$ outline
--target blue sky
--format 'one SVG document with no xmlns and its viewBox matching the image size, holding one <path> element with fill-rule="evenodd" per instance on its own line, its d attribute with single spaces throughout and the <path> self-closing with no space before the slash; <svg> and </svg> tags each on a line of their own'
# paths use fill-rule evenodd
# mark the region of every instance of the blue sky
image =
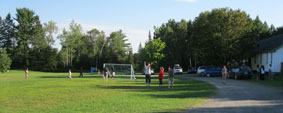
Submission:
<svg viewBox="0 0 283 113">
<path fill-rule="evenodd" d="M 60 29 L 67 28 L 69 23 L 73 20 L 82 25 L 83 30 L 87 31 L 93 28 L 105 31 L 108 36 L 111 32 L 120 30 L 121 28 L 127 36 L 135 52 L 137 52 L 138 46 L 141 41 L 142 45 L 148 38 L 148 32 L 150 29 L 153 33 L 153 26 L 159 26 L 163 23 L 165 23 L 170 19 L 174 19 L 178 21 L 182 19 L 192 20 L 199 15 L 199 13 L 206 11 L 210 11 L 215 8 L 229 7 L 233 9 L 240 9 L 247 12 L 253 19 L 258 15 L 262 21 L 266 21 L 269 25 L 272 24 L 276 27 L 283 26 L 283 17 L 282 13 L 283 9 L 282 5 L 283 1 L 281 0 L 0 0 L 0 15 L 3 19 L 9 12 L 15 17 L 16 8 L 21 8 L 26 7 L 34 11 L 39 16 L 41 21 L 44 22 L 51 20 L 55 21 Z M 60 48 L 59 42 L 57 39 L 55 47 Z"/>
</svg>

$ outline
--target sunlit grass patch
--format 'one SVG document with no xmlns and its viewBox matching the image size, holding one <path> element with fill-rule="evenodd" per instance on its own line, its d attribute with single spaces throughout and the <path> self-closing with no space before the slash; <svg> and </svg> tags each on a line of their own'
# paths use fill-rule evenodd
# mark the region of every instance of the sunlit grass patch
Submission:
<svg viewBox="0 0 283 113">
<path fill-rule="evenodd" d="M 71 80 L 67 78 L 67 73 L 56 73 L 38 72 L 30 71 L 30 78 L 27 80 L 24 79 L 24 71 L 12 71 L 8 73 L 0 74 L 0 112 L 8 113 L 21 112 L 72 112 L 76 113 L 81 112 L 96 112 L 102 113 L 119 112 L 123 113 L 128 112 L 128 113 L 137 112 L 175 112 L 195 105 L 201 103 L 215 92 L 216 88 L 213 86 L 207 83 L 195 80 L 185 79 L 175 79 L 175 87 L 170 89 L 167 88 L 167 79 L 164 79 L 164 83 L 163 86 L 159 87 L 157 78 L 153 78 L 152 81 L 151 87 L 146 87 L 144 77 L 137 77 L 137 80 L 130 80 L 130 77 L 118 77 L 114 79 L 109 79 L 108 82 L 104 82 L 101 75 L 95 75 L 85 74 L 85 78 L 78 78 L 79 73 L 73 73 L 73 79 Z"/>
</svg>

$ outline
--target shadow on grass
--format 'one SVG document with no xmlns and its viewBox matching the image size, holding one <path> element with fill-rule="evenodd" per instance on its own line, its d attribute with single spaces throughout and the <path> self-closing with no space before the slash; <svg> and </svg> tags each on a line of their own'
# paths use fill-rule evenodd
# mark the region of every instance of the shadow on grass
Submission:
<svg viewBox="0 0 283 113">
<path fill-rule="evenodd" d="M 69 78 L 66 76 L 59 75 L 56 75 L 52 76 L 40 76 L 40 78 Z M 72 76 L 72 78 L 102 78 L 102 76 L 86 76 L 82 77 L 76 76 Z"/>
<path fill-rule="evenodd" d="M 72 78 L 101 78 L 102 80 L 103 76 L 101 75 L 88 75 L 81 77 L 78 76 L 80 75 L 74 75 L 76 76 L 72 76 Z M 67 75 L 63 76 L 65 75 L 54 75 L 50 76 L 40 76 L 40 78 L 68 78 L 68 76 Z M 114 78 L 119 79 L 130 79 L 130 77 L 126 76 L 117 76 Z M 110 79 L 112 78 L 107 78 Z"/>
<path fill-rule="evenodd" d="M 166 85 L 161 86 L 155 85 L 150 87 L 146 87 L 144 82 L 142 83 L 138 82 L 136 83 L 132 83 L 132 85 L 130 85 L 131 83 L 124 82 L 120 83 L 123 85 L 119 86 L 99 86 L 99 88 L 109 89 L 116 90 L 122 90 L 134 92 L 146 92 L 144 93 L 138 93 L 138 95 L 143 96 L 149 96 L 155 98 L 198 98 L 209 97 L 216 92 L 216 87 L 207 83 L 194 80 L 184 80 L 176 79 L 175 82 L 175 87 L 173 88 L 168 89 L 168 86 Z M 140 85 L 140 84 L 144 84 L 145 85 Z M 151 92 L 156 92 L 154 93 L 150 93 Z M 148 92 L 151 94 L 146 93 Z"/>
</svg>

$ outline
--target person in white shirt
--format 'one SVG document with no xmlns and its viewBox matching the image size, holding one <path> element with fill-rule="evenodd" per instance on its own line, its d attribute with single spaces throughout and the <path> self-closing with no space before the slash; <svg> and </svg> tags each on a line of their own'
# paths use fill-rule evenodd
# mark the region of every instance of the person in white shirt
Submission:
<svg viewBox="0 0 283 113">
<path fill-rule="evenodd" d="M 69 69 L 68 78 L 71 79 L 72 79 L 71 69 Z"/>
<path fill-rule="evenodd" d="M 226 80 L 228 73 L 226 65 L 224 65 L 222 71 L 222 82 L 225 86 L 226 83 Z"/>
<path fill-rule="evenodd" d="M 144 61 L 144 66 L 146 67 L 144 67 L 146 82 L 146 86 L 150 87 L 151 79 L 151 74 L 150 76 L 151 72 L 150 74 L 151 66 L 150 68 L 151 64 L 150 63 L 146 63 L 146 61 Z"/>
<path fill-rule="evenodd" d="M 270 64 L 269 71 L 268 75 L 269 73 L 269 80 L 273 80 L 273 69 L 272 64 Z"/>
<path fill-rule="evenodd" d="M 28 68 L 26 68 L 25 73 L 25 79 L 28 79 L 28 75 L 29 71 L 28 73 Z"/>
</svg>

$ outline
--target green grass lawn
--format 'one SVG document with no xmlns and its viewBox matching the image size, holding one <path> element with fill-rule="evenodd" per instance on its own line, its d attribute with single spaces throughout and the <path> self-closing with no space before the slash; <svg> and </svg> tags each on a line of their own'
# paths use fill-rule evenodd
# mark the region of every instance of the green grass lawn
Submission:
<svg viewBox="0 0 283 113">
<path fill-rule="evenodd" d="M 255 74 L 254 74 L 251 80 L 253 82 L 264 85 L 269 86 L 275 87 L 278 88 L 283 88 L 283 75 L 282 74 L 278 74 L 274 76 L 274 80 L 270 80 L 268 79 L 268 75 L 265 75 L 265 80 L 264 81 L 260 80 L 258 80 L 256 79 L 257 75 Z"/>
<path fill-rule="evenodd" d="M 79 73 L 72 73 L 73 79 L 71 80 L 67 78 L 67 73 L 56 73 L 38 72 L 30 71 L 29 77 L 28 81 L 24 79 L 24 70 L 20 71 L 12 71 L 0 74 L 0 113 L 15 113 L 24 112 L 28 113 L 33 112 L 37 113 L 42 112 L 56 113 L 60 112 L 69 113 L 91 112 L 98 113 L 107 113 L 118 112 L 122 113 L 143 112 L 177 112 L 204 102 L 204 100 L 213 95 L 216 91 L 215 87 L 207 83 L 199 81 L 187 79 L 175 79 L 176 86 L 171 89 L 167 89 L 167 79 L 164 80 L 165 84 L 161 87 L 158 87 L 158 79 L 153 77 L 151 87 L 145 87 L 145 82 L 144 77 L 137 77 L 136 81 L 128 79 L 130 77 L 121 77 L 114 80 L 110 79 L 108 82 L 104 82 L 101 75 L 89 75 L 85 73 L 85 78 L 78 78 Z"/>
</svg>

